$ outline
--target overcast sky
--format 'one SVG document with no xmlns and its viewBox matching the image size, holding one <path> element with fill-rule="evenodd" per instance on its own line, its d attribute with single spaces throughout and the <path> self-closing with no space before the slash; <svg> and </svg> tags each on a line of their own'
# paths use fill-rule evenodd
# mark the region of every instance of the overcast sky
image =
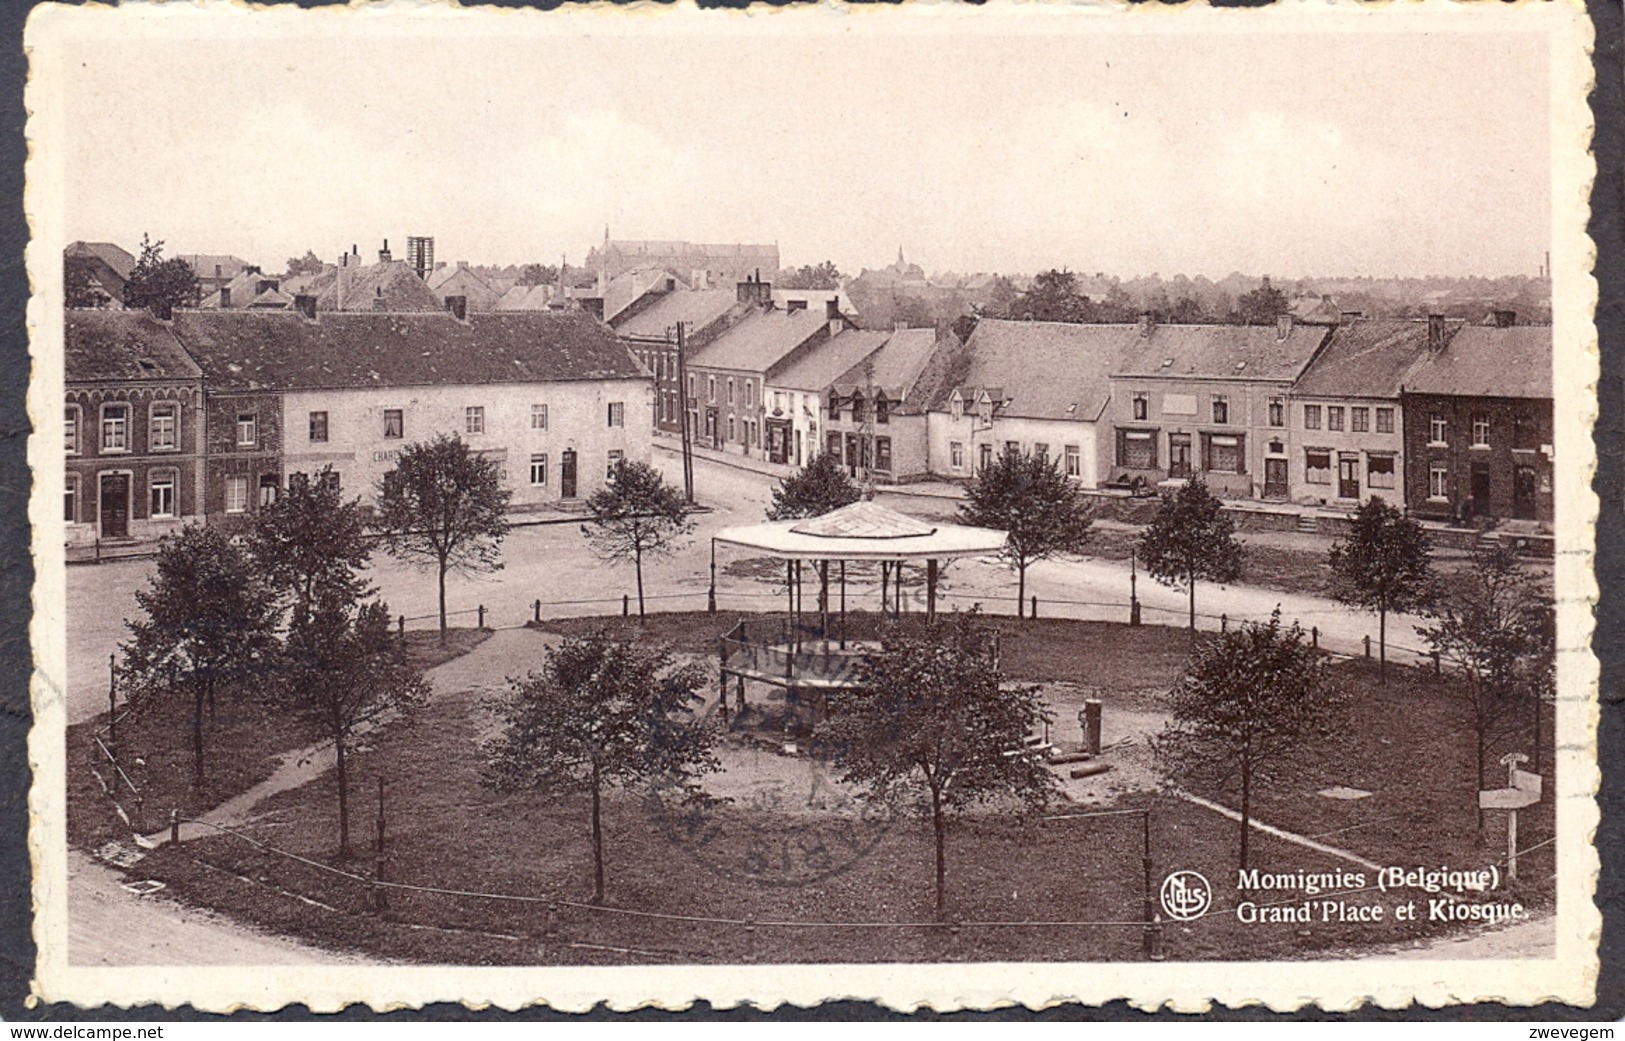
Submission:
<svg viewBox="0 0 1625 1041">
<path fill-rule="evenodd" d="M 833 259 L 845 272 L 892 262 L 899 247 L 928 270 L 1031 272 L 1053 266 L 1120 274 L 1535 274 L 1550 236 L 1548 53 L 1542 36 L 1526 32 L 1271 32 L 1267 22 L 1223 36 L 1112 30 L 1173 23 L 1165 18 L 1047 20 L 1039 36 L 927 30 L 898 18 L 825 16 L 713 20 L 727 32 L 628 31 L 660 20 L 510 16 L 466 21 L 467 30 L 380 34 L 386 20 L 338 17 L 261 19 L 256 40 L 196 39 L 180 20 L 76 45 L 65 97 L 68 238 L 111 239 L 134 251 L 144 230 L 168 241 L 168 252 L 231 252 L 271 270 L 310 247 L 327 260 L 354 242 L 370 257 L 386 236 L 400 256 L 406 234 L 435 235 L 438 260 L 578 262 L 608 227 L 615 237 L 778 243 L 786 265 Z"/>
</svg>

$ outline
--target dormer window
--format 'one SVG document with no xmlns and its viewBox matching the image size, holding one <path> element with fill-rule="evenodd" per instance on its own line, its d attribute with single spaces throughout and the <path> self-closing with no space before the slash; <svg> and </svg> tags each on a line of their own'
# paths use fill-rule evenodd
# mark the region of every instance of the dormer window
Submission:
<svg viewBox="0 0 1625 1041">
<path fill-rule="evenodd" d="M 886 400 L 882 394 L 875 399 L 875 418 L 877 424 L 887 424 L 889 420 L 890 403 Z"/>
</svg>

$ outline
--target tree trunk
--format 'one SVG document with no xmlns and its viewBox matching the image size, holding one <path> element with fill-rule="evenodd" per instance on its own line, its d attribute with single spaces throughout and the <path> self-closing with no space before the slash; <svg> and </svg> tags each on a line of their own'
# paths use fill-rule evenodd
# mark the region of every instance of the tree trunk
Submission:
<svg viewBox="0 0 1625 1041">
<path fill-rule="evenodd" d="M 1387 682 L 1386 665 L 1386 607 L 1379 607 L 1379 684 L 1385 686 Z"/>
<path fill-rule="evenodd" d="M 201 788 L 204 782 L 203 740 L 202 725 L 205 696 L 203 685 L 199 684 L 194 689 L 194 707 L 192 723 L 193 753 L 193 783 L 195 788 Z"/>
<path fill-rule="evenodd" d="M 1476 789 L 1483 790 L 1485 786 L 1486 734 L 1490 723 L 1481 716 L 1476 721 L 1476 741 L 1475 745 L 1476 763 L 1475 775 L 1477 780 Z M 1477 796 L 1475 791 L 1476 825 L 1481 840 L 1483 836 L 1485 817 L 1482 806 L 1477 804 Z"/>
<path fill-rule="evenodd" d="M 634 555 L 635 575 L 640 621 L 645 617 L 645 603 L 643 579 L 641 569 L 641 548 L 634 548 Z"/>
<path fill-rule="evenodd" d="M 336 779 L 338 790 L 339 830 L 339 845 L 338 854 L 341 861 L 348 858 L 350 845 L 349 841 L 347 767 L 345 742 L 341 733 L 335 731 L 334 736 L 336 755 Z"/>
<path fill-rule="evenodd" d="M 938 917 L 942 916 L 945 910 L 945 823 L 941 801 L 940 789 L 932 788 L 932 809 L 935 851 L 935 910 Z"/>
<path fill-rule="evenodd" d="M 1196 628 L 1195 589 L 1196 575 L 1194 568 L 1188 571 L 1187 578 L 1189 590 L 1189 628 L 1193 633 Z"/>
<path fill-rule="evenodd" d="M 447 566 L 446 560 L 442 559 L 440 563 L 438 574 L 438 605 L 440 642 L 443 646 L 447 640 L 446 578 Z"/>
<path fill-rule="evenodd" d="M 1018 595 L 1017 599 L 1018 613 L 1018 619 L 1025 619 L 1025 606 L 1026 602 L 1025 587 L 1025 561 L 1017 561 L 1018 573 Z"/>
<path fill-rule="evenodd" d="M 1241 764 L 1241 807 L 1240 868 L 1244 870 L 1249 866 L 1250 824 L 1250 788 L 1252 767 L 1250 757 L 1244 757 Z"/>
<path fill-rule="evenodd" d="M 603 851 L 603 838 L 601 820 L 601 797 L 599 768 L 595 765 L 592 770 L 591 785 L 591 820 L 594 857 L 594 883 L 593 904 L 603 904 L 605 889 L 605 877 Z"/>
</svg>

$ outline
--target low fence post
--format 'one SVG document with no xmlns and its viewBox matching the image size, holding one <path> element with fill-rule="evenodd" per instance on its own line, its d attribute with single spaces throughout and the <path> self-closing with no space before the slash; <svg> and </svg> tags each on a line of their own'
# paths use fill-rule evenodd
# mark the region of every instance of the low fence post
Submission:
<svg viewBox="0 0 1625 1041">
<path fill-rule="evenodd" d="M 548 905 L 543 933 L 544 939 L 551 941 L 556 938 L 558 929 L 559 905 L 554 901 Z"/>
<path fill-rule="evenodd" d="M 1228 617 L 1227 613 L 1221 613 L 1221 632 L 1228 632 Z"/>
<path fill-rule="evenodd" d="M 486 608 L 482 603 L 477 606 L 477 628 L 483 630 L 485 627 L 485 622 Z"/>
<path fill-rule="evenodd" d="M 1369 660 L 1371 657 L 1371 639 L 1368 633 L 1363 638 L 1364 657 Z"/>
<path fill-rule="evenodd" d="M 756 927 L 755 920 L 752 916 L 746 918 L 744 929 L 744 951 L 743 962 L 753 964 L 756 960 Z"/>
<path fill-rule="evenodd" d="M 179 833 L 179 817 L 177 809 L 172 809 L 170 816 L 170 842 L 178 845 L 180 840 Z"/>
<path fill-rule="evenodd" d="M 1441 653 L 1435 649 L 1430 655 L 1432 659 L 1434 672 L 1436 676 L 1442 675 L 1442 668 Z"/>
<path fill-rule="evenodd" d="M 1146 926 L 1144 939 L 1145 953 L 1148 960 L 1159 962 L 1165 960 L 1165 953 L 1163 943 L 1163 929 L 1161 915 L 1154 915 L 1151 923 Z"/>
<path fill-rule="evenodd" d="M 629 609 L 630 603 L 628 594 L 623 594 L 623 617 L 629 617 Z"/>
<path fill-rule="evenodd" d="M 404 614 L 399 616 L 397 621 L 399 638 L 404 642 L 405 630 L 405 624 L 406 620 Z"/>
<path fill-rule="evenodd" d="M 534 602 L 533 609 L 533 619 L 536 623 L 540 623 L 541 619 L 541 609 L 542 603 L 539 598 Z"/>
<path fill-rule="evenodd" d="M 1319 632 L 1318 627 L 1312 627 L 1311 632 L 1312 648 L 1318 649 L 1319 641 Z"/>
<path fill-rule="evenodd" d="M 1035 593 L 1031 597 L 1031 609 L 1030 616 L 1033 620 L 1038 618 L 1038 598 Z"/>
</svg>

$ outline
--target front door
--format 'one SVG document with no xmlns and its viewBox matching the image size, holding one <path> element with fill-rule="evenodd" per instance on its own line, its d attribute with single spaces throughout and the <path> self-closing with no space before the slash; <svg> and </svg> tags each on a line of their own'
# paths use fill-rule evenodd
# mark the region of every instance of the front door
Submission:
<svg viewBox="0 0 1625 1041">
<path fill-rule="evenodd" d="M 1171 478 L 1190 478 L 1192 471 L 1192 449 L 1191 434 L 1169 434 L 1169 474 Z"/>
<path fill-rule="evenodd" d="M 1339 472 L 1338 497 L 1344 499 L 1360 499 L 1360 485 L 1358 471 L 1358 456 L 1344 455 L 1339 457 Z"/>
<path fill-rule="evenodd" d="M 101 537 L 112 539 L 128 538 L 129 529 L 130 491 L 130 476 L 126 474 L 105 474 L 100 477 L 99 488 L 99 506 Z"/>
<path fill-rule="evenodd" d="M 845 451 L 849 476 L 856 477 L 859 463 L 858 437 L 854 434 L 847 434 Z"/>
<path fill-rule="evenodd" d="M 1474 516 L 1483 516 L 1491 513 L 1491 483 L 1488 465 L 1483 463 L 1474 463 L 1471 470 L 1470 483 L 1471 509 Z"/>
<path fill-rule="evenodd" d="M 1265 468 L 1264 497 L 1275 499 L 1284 499 L 1288 496 L 1287 477 L 1287 460 L 1280 458 L 1265 458 Z"/>
<path fill-rule="evenodd" d="M 567 449 L 562 452 L 560 460 L 560 481 L 561 497 L 567 499 L 575 498 L 577 494 L 577 455 L 575 451 Z"/>
<path fill-rule="evenodd" d="M 1536 499 L 1538 480 L 1535 468 L 1528 466 L 1518 466 L 1514 473 L 1514 517 L 1518 519 L 1531 520 L 1537 518 Z"/>
</svg>

